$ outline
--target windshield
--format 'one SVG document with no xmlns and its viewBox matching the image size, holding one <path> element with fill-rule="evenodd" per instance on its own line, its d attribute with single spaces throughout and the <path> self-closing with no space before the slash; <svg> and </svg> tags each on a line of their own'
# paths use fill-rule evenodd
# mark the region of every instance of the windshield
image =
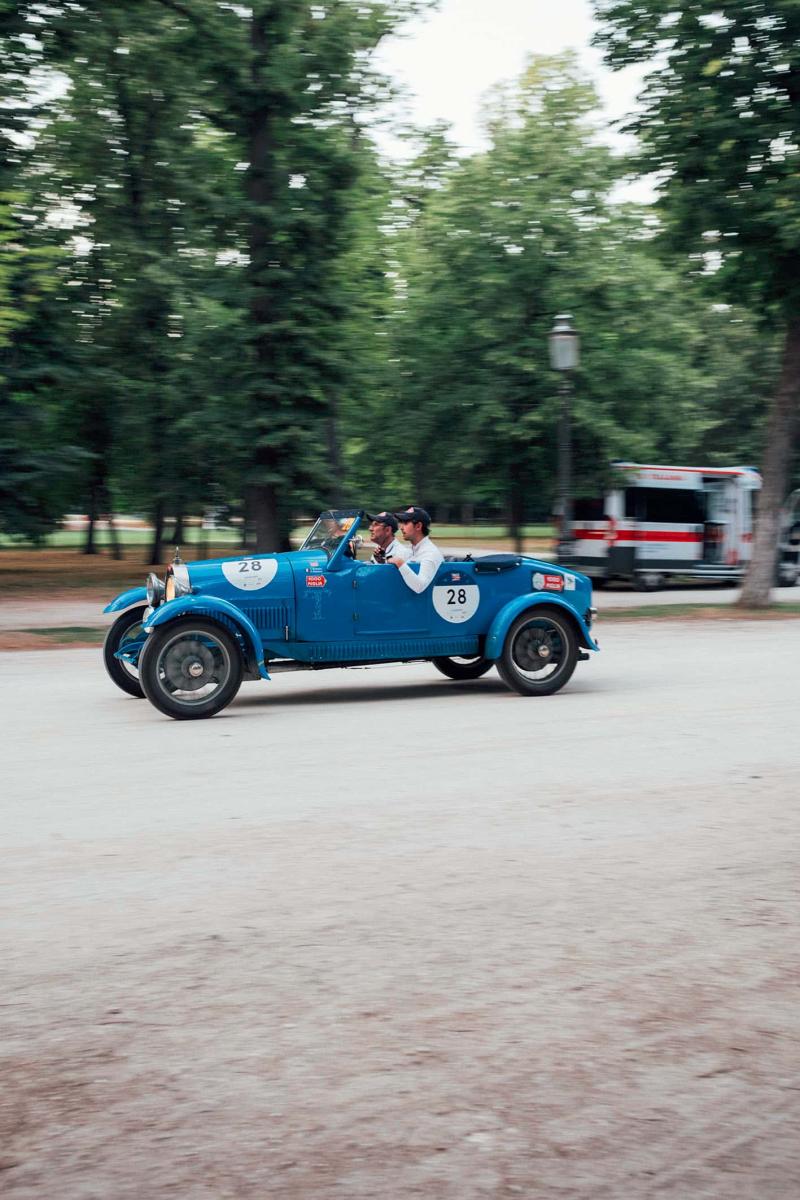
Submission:
<svg viewBox="0 0 800 1200">
<path fill-rule="evenodd" d="M 335 551 L 342 539 L 349 537 L 357 523 L 357 519 L 360 515 L 359 510 L 329 510 L 321 514 L 300 549 L 313 551 L 324 550 L 330 555 Z"/>
</svg>

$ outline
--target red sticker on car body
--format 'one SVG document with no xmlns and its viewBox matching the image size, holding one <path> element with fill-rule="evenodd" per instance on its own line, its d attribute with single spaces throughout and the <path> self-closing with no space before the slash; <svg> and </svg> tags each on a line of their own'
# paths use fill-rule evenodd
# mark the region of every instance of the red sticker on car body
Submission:
<svg viewBox="0 0 800 1200">
<path fill-rule="evenodd" d="M 562 591 L 564 587 L 564 580 L 562 575 L 545 575 L 544 580 L 544 586 L 545 590 Z"/>
<path fill-rule="evenodd" d="M 308 575 L 306 578 L 306 587 L 324 587 L 326 584 L 326 577 L 323 575 Z"/>
</svg>

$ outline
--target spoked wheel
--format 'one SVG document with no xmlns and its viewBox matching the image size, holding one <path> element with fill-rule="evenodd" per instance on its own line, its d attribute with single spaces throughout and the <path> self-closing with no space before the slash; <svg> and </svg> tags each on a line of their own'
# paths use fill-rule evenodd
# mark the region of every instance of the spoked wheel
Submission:
<svg viewBox="0 0 800 1200">
<path fill-rule="evenodd" d="M 142 642 L 145 637 L 142 622 L 146 607 L 138 606 L 123 612 L 110 627 L 105 639 L 103 649 L 104 664 L 111 679 L 121 690 L 136 698 L 142 698 L 144 694 L 140 680 L 138 668 L 131 663 L 115 657 L 118 651 L 134 647 L 137 642 Z"/>
<path fill-rule="evenodd" d="M 495 665 L 494 661 L 479 655 L 474 657 L 438 657 L 431 660 L 434 666 L 444 675 L 453 680 L 471 680 L 479 678 L 489 671 Z"/>
<path fill-rule="evenodd" d="M 213 716 L 233 700 L 241 685 L 243 673 L 242 657 L 236 641 L 226 630 L 212 622 L 198 620 L 168 625 L 150 634 L 140 659 L 140 676 L 145 695 L 162 713 L 177 719 L 197 719 Z"/>
<path fill-rule="evenodd" d="M 544 611 L 529 611 L 520 615 L 512 625 L 507 635 L 502 655 L 497 664 L 499 674 L 508 686 L 522 695 L 548 695 L 557 691 L 567 683 L 573 673 L 578 657 L 577 637 L 569 619 L 551 608 Z"/>
</svg>

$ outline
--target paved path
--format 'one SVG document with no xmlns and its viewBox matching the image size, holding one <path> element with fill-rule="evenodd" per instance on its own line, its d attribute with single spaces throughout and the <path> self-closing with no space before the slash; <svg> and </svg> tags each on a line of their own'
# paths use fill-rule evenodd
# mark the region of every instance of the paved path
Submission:
<svg viewBox="0 0 800 1200">
<path fill-rule="evenodd" d="M 4 654 L 0 717 L 4 735 L 2 879 L 9 920 L 0 930 L 0 1180 L 8 1200 L 273 1200 L 796 1200 L 800 1175 L 800 1028 L 797 1009 L 798 845 L 800 826 L 797 700 L 800 622 L 601 624 L 602 649 L 557 697 L 532 701 L 507 692 L 493 673 L 470 685 L 447 682 L 426 665 L 289 675 L 244 687 L 237 702 L 213 721 L 176 723 L 111 688 L 94 650 Z"/>
</svg>

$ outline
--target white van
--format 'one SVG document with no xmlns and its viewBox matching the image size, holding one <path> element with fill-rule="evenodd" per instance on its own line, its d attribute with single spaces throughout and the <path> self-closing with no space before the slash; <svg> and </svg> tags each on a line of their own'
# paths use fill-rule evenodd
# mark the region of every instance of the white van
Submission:
<svg viewBox="0 0 800 1200">
<path fill-rule="evenodd" d="M 717 467 L 662 466 L 620 462 L 613 464 L 618 484 L 601 498 L 574 502 L 570 550 L 558 560 L 590 576 L 597 584 L 613 578 L 630 579 L 642 590 L 657 587 L 669 576 L 712 579 L 741 580 L 751 559 L 755 500 L 762 483 L 759 471 L 747 466 Z M 781 584 L 795 584 L 800 572 L 800 535 L 793 542 L 788 532 L 794 524 L 797 536 L 797 503 L 783 512 L 783 535 L 778 574 Z"/>
</svg>

